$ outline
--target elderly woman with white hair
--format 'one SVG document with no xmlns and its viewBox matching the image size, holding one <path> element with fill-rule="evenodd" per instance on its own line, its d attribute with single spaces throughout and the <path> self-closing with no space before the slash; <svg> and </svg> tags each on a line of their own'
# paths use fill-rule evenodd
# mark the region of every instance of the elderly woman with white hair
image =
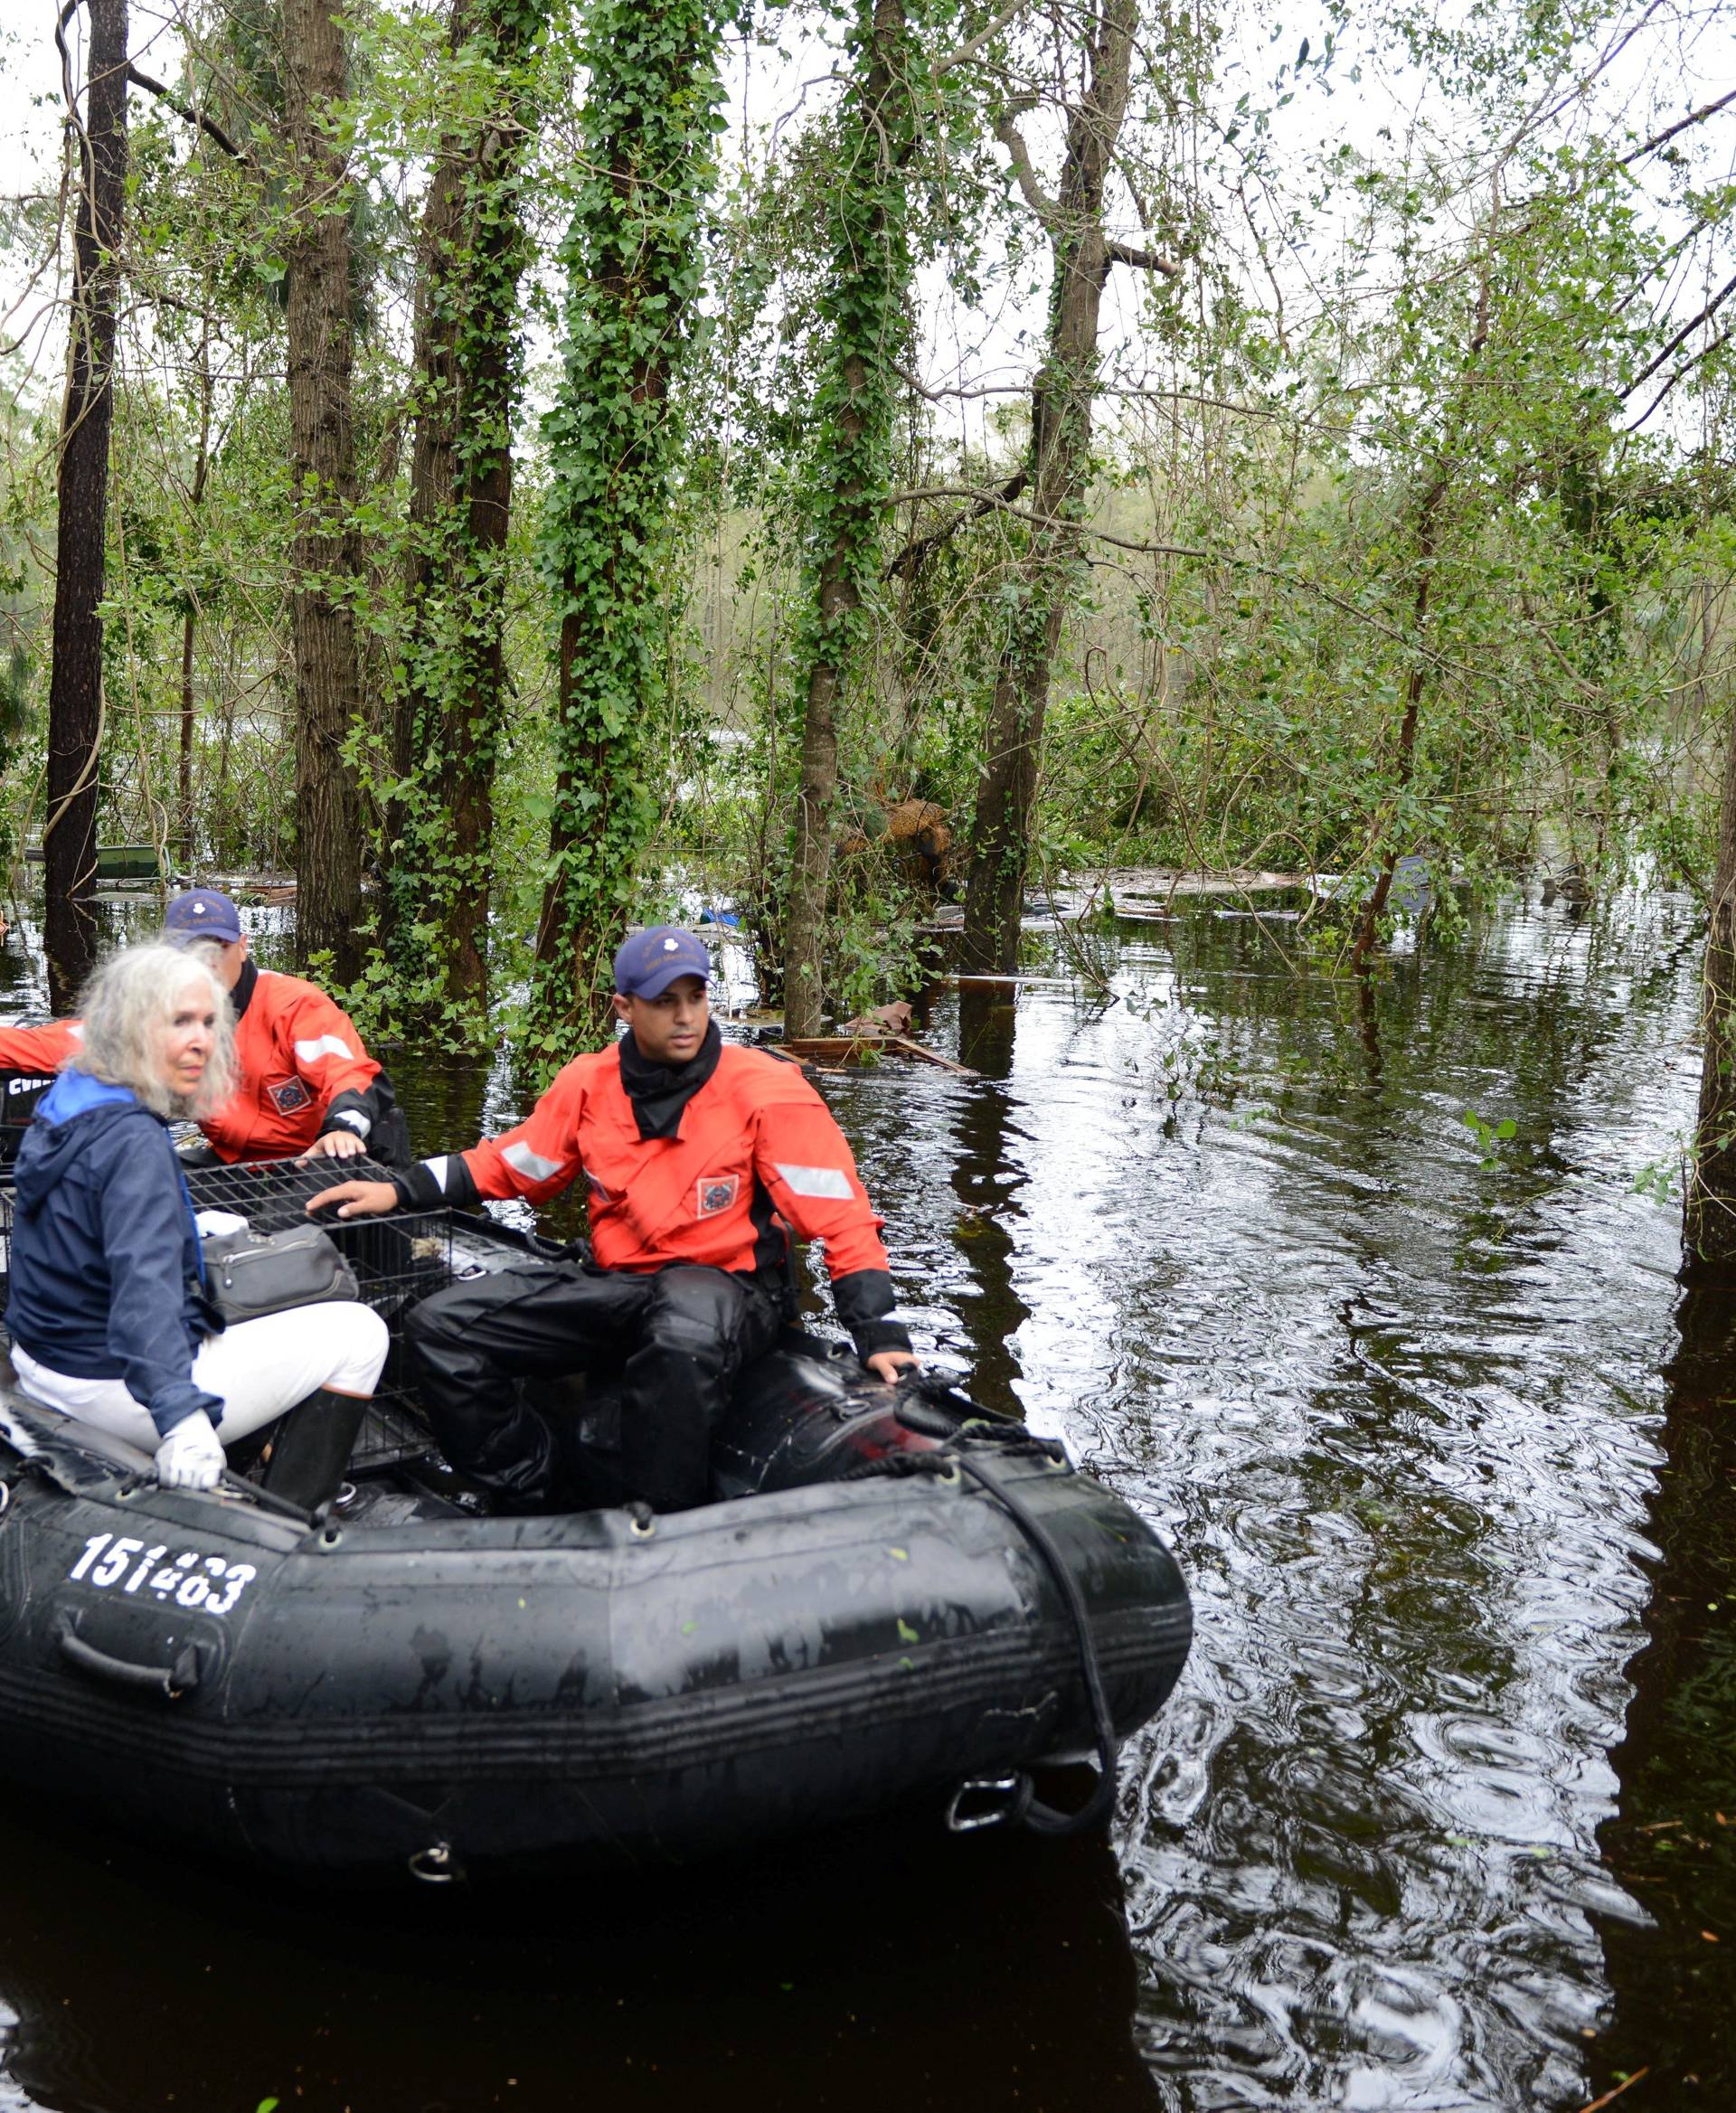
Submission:
<svg viewBox="0 0 1736 2113">
<path fill-rule="evenodd" d="M 200 1297 L 203 1271 L 198 1231 L 167 1123 L 205 1116 L 231 1093 L 235 1071 L 229 999 L 199 951 L 160 943 L 117 952 L 98 969 L 82 997 L 83 1043 L 40 1105 L 18 1154 L 7 1319 L 14 1365 L 26 1391 L 48 1405 L 153 1452 L 162 1483 L 203 1490 L 216 1486 L 230 1445 L 301 1404 L 278 1448 L 291 1472 L 267 1478 L 278 1493 L 311 1505 L 331 1494 L 387 1354 L 387 1331 L 377 1315 L 355 1301 L 277 1313 L 208 1335 L 212 1317 Z"/>
</svg>

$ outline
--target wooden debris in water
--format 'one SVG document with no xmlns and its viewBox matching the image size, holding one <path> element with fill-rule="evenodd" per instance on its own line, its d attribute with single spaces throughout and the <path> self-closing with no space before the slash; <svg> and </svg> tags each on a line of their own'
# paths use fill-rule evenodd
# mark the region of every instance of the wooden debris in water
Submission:
<svg viewBox="0 0 1736 2113">
<path fill-rule="evenodd" d="M 783 1052 L 830 1069 L 862 1064 L 889 1052 L 923 1061 L 958 1076 L 975 1079 L 978 1072 L 942 1056 L 908 1036 L 894 1034 L 841 1035 L 787 1038 L 779 1046 Z"/>
</svg>

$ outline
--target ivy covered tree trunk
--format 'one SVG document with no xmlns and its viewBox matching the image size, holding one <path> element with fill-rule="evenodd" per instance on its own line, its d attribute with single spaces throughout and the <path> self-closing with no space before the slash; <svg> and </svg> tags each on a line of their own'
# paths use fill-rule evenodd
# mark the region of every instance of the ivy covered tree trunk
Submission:
<svg viewBox="0 0 1736 2113">
<path fill-rule="evenodd" d="M 850 46 L 851 73 L 840 124 L 841 167 L 834 193 L 835 244 L 830 279 L 819 312 L 830 333 L 826 370 L 816 401 L 810 448 L 816 468 L 810 513 L 814 560 L 802 752 L 785 943 L 786 1031 L 793 1036 L 815 1035 L 821 1026 L 824 939 L 838 771 L 837 711 L 841 693 L 863 660 L 868 600 L 880 576 L 882 499 L 889 486 L 894 400 L 892 363 L 904 340 L 910 267 L 903 179 L 916 137 L 904 0 L 862 0 Z"/>
<path fill-rule="evenodd" d="M 703 273 L 699 224 L 713 167 L 719 24 L 710 0 L 592 0 L 581 59 L 590 84 L 584 114 L 580 192 L 561 253 L 569 281 L 560 394 L 545 423 L 552 479 L 542 533 L 542 561 L 561 612 L 548 876 L 539 925 L 529 1041 L 539 1058 L 557 1057 L 602 1035 L 607 966 L 618 939 L 656 812 L 644 782 L 642 740 L 659 678 L 655 618 L 672 559 L 670 480 L 681 439 L 669 398 Z"/>
<path fill-rule="evenodd" d="M 1045 354 L 1033 388 L 1027 475 L 1033 525 L 988 713 L 973 829 L 963 951 L 967 967 L 1003 973 L 1014 970 L 1047 703 L 1067 604 L 1081 567 L 1078 534 L 1090 470 L 1101 297 L 1113 257 L 1103 223 L 1104 190 L 1127 109 L 1137 0 L 1099 0 L 1088 40 L 1089 80 L 1069 116 L 1061 177 L 1056 201 L 1039 200 L 1022 140 L 1004 123 L 1022 184 L 1050 228 L 1053 263 Z"/>
<path fill-rule="evenodd" d="M 401 1022 L 472 1046 L 488 1039 L 486 928 L 493 878 L 493 793 L 504 719 L 504 654 L 513 432 L 524 372 L 518 288 L 528 253 L 520 209 L 524 159 L 534 120 L 524 64 L 547 19 L 541 0 L 453 0 L 450 42 L 491 84 L 477 120 L 445 140 L 424 213 L 415 359 L 416 430 L 411 468 L 404 658 L 393 727 L 396 796 L 387 816 L 383 928 Z"/>
<path fill-rule="evenodd" d="M 81 125 L 73 115 L 80 170 L 75 197 L 74 272 L 67 382 L 58 463 L 57 565 L 53 609 L 43 843 L 46 893 L 45 937 L 52 1005 L 57 1012 L 69 1009 L 95 961 L 96 827 L 101 738 L 106 531 L 119 257 L 127 156 L 126 90 L 127 14 L 126 0 L 90 0 L 87 89 Z"/>
<path fill-rule="evenodd" d="M 328 953 L 337 982 L 352 981 L 360 967 L 362 811 L 354 774 L 342 753 L 360 709 L 360 687 L 351 593 L 363 568 L 354 517 L 356 493 L 353 443 L 351 268 L 345 170 L 330 134 L 330 108 L 344 93 L 344 51 L 334 0 L 283 0 L 285 110 L 290 152 L 294 232 L 287 254 L 287 337 L 291 463 L 297 507 L 291 552 L 291 619 L 296 693 L 297 939 L 300 959 Z"/>
<path fill-rule="evenodd" d="M 190 585 L 184 589 L 178 739 L 176 835 L 184 869 L 191 871 L 196 863 L 198 836 L 193 772 L 196 721 L 194 657 L 198 608 L 196 596 Z M 201 333 L 199 357 L 200 410 L 194 471 L 188 495 L 189 515 L 197 523 L 203 502 L 210 472 L 210 444 L 213 391 L 210 355 L 210 322 L 207 316 Z"/>
<path fill-rule="evenodd" d="M 1684 1235 L 1690 1259 L 1723 1269 L 1736 1264 L 1736 725 L 1728 734 L 1722 782 L 1718 855 L 1704 958 L 1703 995 L 1703 1069 L 1694 1152 L 1685 1200 Z"/>
</svg>

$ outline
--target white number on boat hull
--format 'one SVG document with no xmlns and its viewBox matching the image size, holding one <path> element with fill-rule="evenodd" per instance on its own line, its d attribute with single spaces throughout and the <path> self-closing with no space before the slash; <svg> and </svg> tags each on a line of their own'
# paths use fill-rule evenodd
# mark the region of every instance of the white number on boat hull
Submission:
<svg viewBox="0 0 1736 2113">
<path fill-rule="evenodd" d="M 161 1599 L 218 1616 L 229 1614 L 237 1604 L 245 1587 L 257 1576 L 256 1565 L 228 1562 L 222 1555 L 202 1556 L 193 1552 L 179 1552 L 168 1562 L 169 1543 L 148 1548 L 141 1539 L 103 1533 L 88 1539 L 83 1552 L 68 1573 L 70 1580 L 105 1589 L 118 1585 L 126 1595 L 146 1590 Z"/>
</svg>

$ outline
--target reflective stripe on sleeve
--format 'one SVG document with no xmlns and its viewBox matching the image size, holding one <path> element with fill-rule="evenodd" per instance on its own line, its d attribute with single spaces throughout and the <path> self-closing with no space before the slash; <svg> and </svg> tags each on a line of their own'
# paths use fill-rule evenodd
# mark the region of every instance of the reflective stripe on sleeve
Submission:
<svg viewBox="0 0 1736 2113">
<path fill-rule="evenodd" d="M 535 1182 L 549 1180 L 562 1170 L 563 1162 L 544 1157 L 533 1151 L 527 1144 L 521 1141 L 504 1147 L 502 1158 L 517 1172 L 527 1179 Z"/>
<path fill-rule="evenodd" d="M 323 1034 L 314 1039 L 296 1041 L 293 1045 L 296 1057 L 302 1064 L 313 1064 L 326 1055 L 355 1061 L 355 1053 L 338 1035 Z"/>
<path fill-rule="evenodd" d="M 450 1155 L 441 1155 L 423 1160 L 421 1164 L 432 1174 L 438 1184 L 442 1196 L 447 1193 L 448 1170 L 450 1164 Z"/>
<path fill-rule="evenodd" d="M 331 1119 L 344 1125 L 364 1139 L 369 1136 L 372 1128 L 371 1119 L 358 1109 L 339 1110 Z"/>
<path fill-rule="evenodd" d="M 819 1199 L 851 1200 L 853 1193 L 847 1174 L 840 1168 L 778 1164 L 776 1170 L 793 1193 L 798 1196 Z"/>
</svg>

